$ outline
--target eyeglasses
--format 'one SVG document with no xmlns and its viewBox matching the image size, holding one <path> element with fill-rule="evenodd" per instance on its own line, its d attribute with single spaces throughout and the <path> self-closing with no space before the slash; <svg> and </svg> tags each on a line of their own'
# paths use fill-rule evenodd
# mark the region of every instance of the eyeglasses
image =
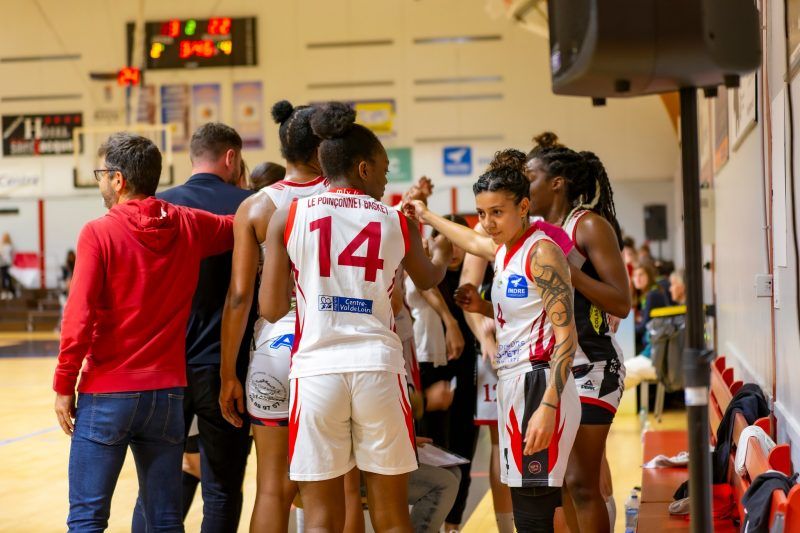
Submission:
<svg viewBox="0 0 800 533">
<path fill-rule="evenodd" d="M 95 179 L 98 183 L 101 181 L 103 173 L 114 172 L 117 170 L 115 169 L 109 168 L 107 169 L 97 169 L 93 170 L 93 172 Z"/>
</svg>

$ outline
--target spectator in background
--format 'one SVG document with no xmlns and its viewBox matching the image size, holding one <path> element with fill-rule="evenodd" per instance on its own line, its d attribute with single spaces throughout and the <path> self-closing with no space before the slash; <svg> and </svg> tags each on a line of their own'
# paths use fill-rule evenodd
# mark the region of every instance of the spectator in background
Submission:
<svg viewBox="0 0 800 533">
<path fill-rule="evenodd" d="M 264 188 L 284 179 L 286 174 L 286 168 L 280 164 L 269 162 L 263 162 L 254 167 L 250 175 L 250 188 L 254 191 L 258 191 Z"/>
<path fill-rule="evenodd" d="M 679 269 L 672 272 L 669 278 L 670 283 L 669 290 L 670 297 L 674 305 L 685 305 L 686 301 L 686 294 L 685 275 L 683 269 Z"/>
<path fill-rule="evenodd" d="M 226 252 L 202 262 L 185 338 L 188 384 L 184 404 L 184 415 L 187 422 L 197 415 L 201 456 L 201 489 L 204 502 L 202 532 L 237 531 L 242 505 L 242 486 L 247 458 L 250 449 L 249 420 L 245 419 L 241 427 L 234 427 L 223 418 L 218 401 L 221 386 L 220 363 L 222 313 L 231 276 L 232 253 Z M 219 215 L 234 215 L 239 206 L 253 192 L 238 187 L 242 175 L 241 136 L 232 128 L 222 123 L 207 123 L 193 133 L 190 143 L 190 154 L 193 174 L 186 183 L 160 193 L 159 197 L 174 204 L 200 209 Z M 246 375 L 253 324 L 255 320 L 255 308 L 251 307 L 246 328 L 239 352 L 237 374 L 243 382 Z M 187 423 L 184 435 L 190 430 Z"/>
<path fill-rule="evenodd" d="M 637 263 L 640 264 L 649 263 L 651 264 L 655 262 L 655 260 L 652 255 L 649 244 L 645 243 L 639 247 L 637 255 Z"/>
<path fill-rule="evenodd" d="M 633 238 L 628 236 L 623 238 L 623 247 L 622 251 L 623 259 L 629 270 L 629 274 L 632 274 L 633 266 L 638 263 L 638 255 L 636 250 L 635 241 Z"/>
<path fill-rule="evenodd" d="M 63 291 L 65 295 L 69 295 L 69 290 L 75 267 L 76 256 L 74 250 L 68 250 L 65 262 L 61 269 L 61 279 L 63 286 Z"/>
<path fill-rule="evenodd" d="M 10 234 L 6 232 L 2 237 L 2 244 L 0 244 L 0 279 L 2 283 L 2 291 L 0 294 L 0 299 L 11 299 L 14 297 L 12 279 L 9 272 L 13 262 L 14 250 Z"/>
<path fill-rule="evenodd" d="M 646 263 L 635 267 L 633 274 L 633 283 L 637 293 L 637 298 L 634 302 L 636 309 L 636 318 L 635 322 L 637 353 L 645 351 L 647 347 L 646 334 L 646 326 L 650 319 L 650 310 L 660 307 L 665 307 L 669 305 L 668 293 L 656 282 L 657 273 L 652 264 Z"/>
<path fill-rule="evenodd" d="M 69 531 L 102 531 L 107 528 L 113 492 L 129 446 L 136 462 L 139 484 L 139 509 L 148 531 L 183 531 L 181 520 L 181 461 L 185 431 L 183 408 L 186 373 L 184 336 L 202 259 L 233 248 L 232 218 L 218 217 L 205 212 L 174 206 L 154 197 L 161 172 L 161 152 L 148 138 L 117 132 L 99 148 L 100 168 L 94 171 L 108 214 L 86 224 L 79 235 L 74 275 L 63 321 L 60 352 L 53 383 L 57 421 L 71 439 L 69 461 Z M 80 373 L 79 394 L 76 405 L 75 387 Z"/>
</svg>

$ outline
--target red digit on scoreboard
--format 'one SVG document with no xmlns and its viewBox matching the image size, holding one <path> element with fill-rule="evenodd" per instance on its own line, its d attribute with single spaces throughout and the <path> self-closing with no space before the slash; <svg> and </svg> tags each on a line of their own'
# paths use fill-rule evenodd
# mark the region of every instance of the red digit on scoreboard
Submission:
<svg viewBox="0 0 800 533">
<path fill-rule="evenodd" d="M 226 35 L 230 33 L 231 25 L 231 19 L 229 18 L 222 18 L 220 22 L 219 33 L 221 35 Z"/>
</svg>

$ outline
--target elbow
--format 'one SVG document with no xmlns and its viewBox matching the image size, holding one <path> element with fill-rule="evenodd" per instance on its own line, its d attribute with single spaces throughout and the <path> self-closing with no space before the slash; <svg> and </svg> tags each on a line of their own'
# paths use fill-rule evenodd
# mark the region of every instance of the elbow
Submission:
<svg viewBox="0 0 800 533">
<path fill-rule="evenodd" d="M 260 302 L 260 316 L 271 323 L 277 322 L 287 314 L 289 310 L 289 305 L 278 302 Z"/>
<path fill-rule="evenodd" d="M 629 302 L 619 302 L 611 309 L 609 311 L 611 314 L 621 319 L 625 319 L 630 313 L 631 307 Z"/>
</svg>

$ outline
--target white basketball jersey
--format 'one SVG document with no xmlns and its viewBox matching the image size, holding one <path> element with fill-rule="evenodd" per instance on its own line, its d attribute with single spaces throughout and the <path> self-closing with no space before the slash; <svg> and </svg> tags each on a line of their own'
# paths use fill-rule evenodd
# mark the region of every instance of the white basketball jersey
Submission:
<svg viewBox="0 0 800 533">
<path fill-rule="evenodd" d="M 550 322 L 530 271 L 531 254 L 536 243 L 543 240 L 556 243 L 539 228 L 539 223 L 534 223 L 520 239 L 509 249 L 505 246 L 501 246 L 496 255 L 494 265 L 495 272 L 492 287 L 492 299 L 494 310 L 498 348 L 495 363 L 500 379 L 532 370 L 532 363 L 549 362 L 555 345 L 555 339 Z"/>
<path fill-rule="evenodd" d="M 310 182 L 300 183 L 290 181 L 282 180 L 260 190 L 259 193 L 268 195 L 278 210 L 290 205 L 294 199 L 312 196 L 325 192 L 328 188 L 328 181 L 324 176 L 320 176 Z"/>
<path fill-rule="evenodd" d="M 297 299 L 297 326 L 290 378 L 357 371 L 386 371 L 405 374 L 401 341 L 394 332 L 394 319 L 390 300 L 396 272 L 409 247 L 407 221 L 404 215 L 357 190 L 349 189 L 333 189 L 318 196 L 298 200 L 292 204 L 286 224 L 285 239 L 288 253 L 293 265 Z"/>
</svg>

